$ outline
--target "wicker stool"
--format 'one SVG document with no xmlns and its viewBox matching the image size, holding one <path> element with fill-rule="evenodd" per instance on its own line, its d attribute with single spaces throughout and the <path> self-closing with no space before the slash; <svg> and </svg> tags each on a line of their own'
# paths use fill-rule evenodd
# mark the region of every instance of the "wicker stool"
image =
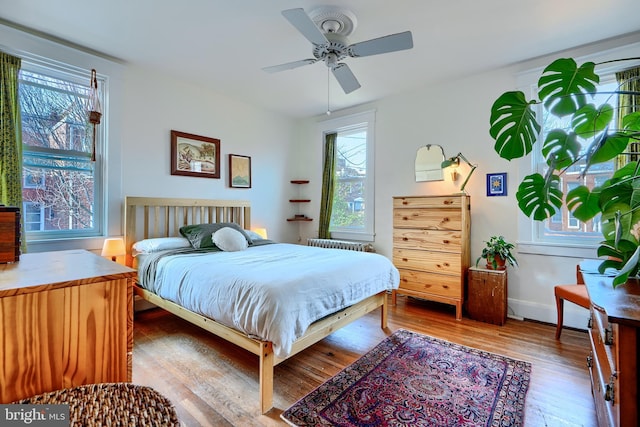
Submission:
<svg viewBox="0 0 640 427">
<path fill-rule="evenodd" d="M 127 383 L 104 383 L 86 385 L 45 393 L 15 402 L 19 404 L 70 404 L 70 412 L 71 426 L 93 426 L 97 427 L 116 426 L 180 426 L 174 407 L 169 400 L 151 388 Z"/>
</svg>

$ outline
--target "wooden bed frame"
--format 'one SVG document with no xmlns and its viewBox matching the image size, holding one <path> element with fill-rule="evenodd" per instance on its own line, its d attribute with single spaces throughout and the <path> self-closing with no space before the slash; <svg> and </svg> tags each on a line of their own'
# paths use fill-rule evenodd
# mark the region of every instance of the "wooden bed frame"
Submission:
<svg viewBox="0 0 640 427">
<path fill-rule="evenodd" d="M 132 245 L 137 241 L 149 238 L 179 236 L 179 228 L 184 225 L 203 223 L 234 222 L 246 229 L 250 229 L 250 202 L 240 200 L 217 200 L 135 197 L 127 196 L 125 200 L 125 244 L 127 252 L 127 265 L 132 266 Z M 274 356 L 271 342 L 257 340 L 204 316 L 200 315 L 162 298 L 134 284 L 134 294 L 218 336 L 259 356 L 259 389 L 260 409 L 263 414 L 273 407 L 273 388 L 274 366 L 285 360 Z M 381 292 L 312 324 L 301 338 L 294 342 L 290 357 L 314 344 L 338 329 L 381 307 L 381 326 L 384 330 L 387 326 L 387 292 Z"/>
</svg>

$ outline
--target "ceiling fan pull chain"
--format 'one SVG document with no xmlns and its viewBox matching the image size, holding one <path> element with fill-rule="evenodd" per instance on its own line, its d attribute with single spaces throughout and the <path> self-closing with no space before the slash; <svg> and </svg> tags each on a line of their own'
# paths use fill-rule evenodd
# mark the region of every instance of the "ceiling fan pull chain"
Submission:
<svg viewBox="0 0 640 427">
<path fill-rule="evenodd" d="M 327 67 L 327 109 L 326 114 L 329 115 L 331 114 L 330 107 L 330 69 L 331 68 Z"/>
</svg>

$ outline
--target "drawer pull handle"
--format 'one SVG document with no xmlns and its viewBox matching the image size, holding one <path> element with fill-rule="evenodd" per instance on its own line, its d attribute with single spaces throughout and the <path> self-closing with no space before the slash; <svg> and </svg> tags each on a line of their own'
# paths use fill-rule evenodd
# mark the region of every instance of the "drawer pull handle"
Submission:
<svg viewBox="0 0 640 427">
<path fill-rule="evenodd" d="M 593 318 L 591 317 L 589 317 L 587 325 L 588 329 L 592 329 L 593 325 Z"/>
<path fill-rule="evenodd" d="M 613 378 L 611 378 L 609 383 L 607 384 L 605 389 L 604 400 L 607 401 L 613 402 L 614 400 L 614 385 Z"/>
<path fill-rule="evenodd" d="M 614 344 L 613 332 L 610 326 L 606 328 L 605 333 L 605 344 L 610 346 Z"/>
<path fill-rule="evenodd" d="M 590 355 L 586 357 L 587 366 L 589 369 L 592 368 L 593 364 L 593 359 L 591 355 Z"/>
<path fill-rule="evenodd" d="M 406 217 L 405 215 L 402 219 L 405 221 L 409 220 L 408 219 L 407 215 Z"/>
<path fill-rule="evenodd" d="M 406 236 L 405 238 L 404 236 L 403 241 L 408 241 L 409 240 Z"/>
</svg>

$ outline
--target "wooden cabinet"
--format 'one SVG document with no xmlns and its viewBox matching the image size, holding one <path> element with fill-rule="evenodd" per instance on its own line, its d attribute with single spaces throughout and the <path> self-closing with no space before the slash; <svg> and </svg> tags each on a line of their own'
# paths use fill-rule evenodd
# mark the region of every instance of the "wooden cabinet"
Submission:
<svg viewBox="0 0 640 427">
<path fill-rule="evenodd" d="M 588 363 L 598 422 L 598 426 L 638 426 L 640 421 L 638 410 L 640 375 L 638 368 L 640 353 L 640 283 L 628 283 L 613 289 L 612 278 L 590 273 L 582 272 L 591 302 L 591 317 L 589 323 L 589 332 L 591 347 Z"/>
<path fill-rule="evenodd" d="M 508 297 L 507 280 L 507 270 L 492 270 L 474 267 L 470 267 L 468 273 L 467 312 L 471 319 L 498 325 L 504 325 L 507 318 Z"/>
<path fill-rule="evenodd" d="M 15 207 L 0 206 L 0 263 L 15 262 L 19 260 L 21 249 L 21 245 L 20 214 L 20 210 Z"/>
<path fill-rule="evenodd" d="M 470 199 L 466 194 L 444 196 L 406 196 L 393 198 L 393 262 L 400 272 L 400 288 L 392 293 L 392 302 L 395 303 L 397 293 L 454 305 L 456 309 L 456 319 L 462 319 L 462 305 L 464 301 L 466 276 L 470 261 L 469 237 L 470 231 Z"/>
<path fill-rule="evenodd" d="M 312 218 L 307 217 L 306 215 L 301 213 L 298 208 L 298 213 L 292 217 L 287 219 L 287 221 L 312 221 Z M 312 201 L 306 198 L 302 198 L 299 194 L 301 193 L 298 191 L 298 197 L 294 199 L 290 199 L 289 202 L 297 204 L 304 203 L 308 203 Z M 291 183 L 298 185 L 308 184 L 310 182 L 307 180 L 291 180 Z"/>
<path fill-rule="evenodd" d="M 0 403 L 6 403 L 41 393 L 90 383 L 131 381 L 133 337 L 133 294 L 132 281 L 136 274 L 135 270 L 120 265 L 84 250 L 23 254 L 17 263 L 0 265 L 0 332 L 2 345 L 0 349 Z"/>
</svg>

